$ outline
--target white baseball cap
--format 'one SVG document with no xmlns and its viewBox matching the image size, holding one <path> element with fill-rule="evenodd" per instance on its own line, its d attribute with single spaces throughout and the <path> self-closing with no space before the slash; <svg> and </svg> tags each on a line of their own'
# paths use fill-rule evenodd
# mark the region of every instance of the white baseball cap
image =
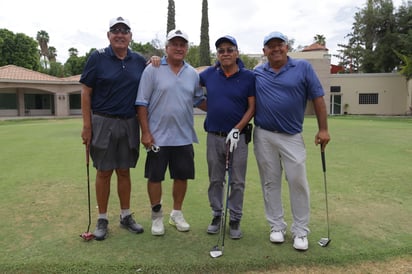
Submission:
<svg viewBox="0 0 412 274">
<path fill-rule="evenodd" d="M 171 30 L 167 35 L 167 40 L 169 41 L 174 38 L 176 37 L 180 37 L 184 39 L 185 40 L 187 41 L 185 42 L 189 42 L 188 37 L 188 35 L 182 31 L 178 29 L 173 29 L 175 30 Z"/>
<path fill-rule="evenodd" d="M 120 23 L 125 25 L 130 29 L 131 29 L 129 20 L 122 17 L 111 18 L 109 25 L 109 28 L 111 28 L 115 25 Z"/>
</svg>

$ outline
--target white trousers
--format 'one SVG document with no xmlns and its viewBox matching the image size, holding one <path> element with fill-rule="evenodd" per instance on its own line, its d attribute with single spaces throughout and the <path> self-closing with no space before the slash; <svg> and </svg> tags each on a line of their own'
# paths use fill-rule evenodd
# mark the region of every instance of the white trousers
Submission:
<svg viewBox="0 0 412 274">
<path fill-rule="evenodd" d="M 284 219 L 284 211 L 282 203 L 282 174 L 284 169 L 285 177 L 289 187 L 289 193 L 293 222 L 291 228 L 292 236 L 299 237 L 309 234 L 310 202 L 309 186 L 306 171 L 306 151 L 304 142 L 301 134 L 291 135 L 281 133 L 277 133 L 265 130 L 259 127 L 255 127 L 253 139 L 254 145 L 254 151 L 259 171 L 263 195 L 266 218 L 273 231 L 286 230 L 287 224 Z"/>
</svg>

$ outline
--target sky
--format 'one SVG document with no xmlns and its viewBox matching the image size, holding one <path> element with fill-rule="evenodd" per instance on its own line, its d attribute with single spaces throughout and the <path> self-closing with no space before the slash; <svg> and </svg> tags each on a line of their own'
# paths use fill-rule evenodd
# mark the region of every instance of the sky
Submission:
<svg viewBox="0 0 412 274">
<path fill-rule="evenodd" d="M 49 35 L 49 46 L 55 47 L 57 51 L 57 61 L 64 63 L 69 56 L 68 48 L 77 48 L 79 56 L 83 56 L 92 48 L 103 48 L 109 44 L 106 34 L 109 28 L 109 22 L 111 18 L 121 16 L 130 20 L 134 41 L 142 43 L 150 42 L 154 39 L 158 39 L 164 43 L 166 35 L 167 14 L 168 0 L 133 0 L 111 1 L 103 0 L 99 1 L 77 0 L 62 1 L 50 0 L 1 0 L 0 29 L 4 28 L 15 33 L 23 33 L 35 39 L 38 31 L 45 30 Z M 346 44 L 348 40 L 344 37 L 351 32 L 355 13 L 364 7 L 367 0 L 289 0 L 285 1 L 275 0 L 208 0 L 209 36 L 211 51 L 215 51 L 214 42 L 220 37 L 228 34 L 234 36 L 237 40 L 239 49 L 242 54 L 262 54 L 263 38 L 272 31 L 280 31 L 295 41 L 294 47 L 311 45 L 314 41 L 314 37 L 319 34 L 326 38 L 326 45 L 331 55 L 338 54 L 339 44 Z M 175 0 L 175 19 L 176 27 L 187 33 L 191 44 L 200 45 L 200 32 L 202 0 Z M 403 0 L 393 0 L 394 6 L 399 7 Z M 331 63 L 336 63 L 334 57 Z"/>
</svg>

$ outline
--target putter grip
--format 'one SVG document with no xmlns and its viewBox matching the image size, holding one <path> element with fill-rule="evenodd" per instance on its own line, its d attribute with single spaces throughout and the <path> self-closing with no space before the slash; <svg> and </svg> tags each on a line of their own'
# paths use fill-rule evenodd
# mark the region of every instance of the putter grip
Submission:
<svg viewBox="0 0 412 274">
<path fill-rule="evenodd" d="M 85 148 L 86 152 L 86 164 L 89 165 L 89 147 L 90 146 L 86 145 L 85 146 L 86 150 Z"/>
<path fill-rule="evenodd" d="M 322 164 L 323 172 L 326 172 L 326 165 L 325 156 L 325 152 L 323 151 L 321 151 L 321 156 Z"/>
</svg>

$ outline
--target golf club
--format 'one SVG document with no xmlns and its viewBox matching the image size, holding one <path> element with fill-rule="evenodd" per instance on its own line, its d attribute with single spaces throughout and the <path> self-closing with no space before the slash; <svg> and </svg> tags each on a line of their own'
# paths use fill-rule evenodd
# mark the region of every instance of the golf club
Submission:
<svg viewBox="0 0 412 274">
<path fill-rule="evenodd" d="M 326 164 L 324 148 L 323 149 L 322 145 L 320 146 L 321 150 L 321 156 L 323 173 L 324 181 L 325 196 L 326 206 L 326 211 L 327 231 L 327 237 L 325 238 L 321 238 L 318 242 L 319 245 L 323 247 L 326 247 L 330 242 L 331 241 L 330 236 L 329 222 L 328 205 L 327 187 L 326 176 Z"/>
<path fill-rule="evenodd" d="M 228 200 L 230 189 L 230 169 L 229 158 L 230 156 L 229 145 L 228 143 L 226 150 L 226 160 L 225 169 L 227 174 L 226 187 L 227 188 L 225 201 L 225 210 L 221 219 L 220 230 L 220 234 L 216 245 L 212 248 L 210 252 L 210 257 L 215 258 L 219 257 L 223 255 L 226 230 L 227 215 L 228 205 Z M 219 245 L 221 238 L 222 240 L 222 244 L 220 249 L 219 250 Z"/>
<path fill-rule="evenodd" d="M 146 148 L 147 153 L 148 152 L 152 151 L 156 153 L 160 151 L 160 147 L 154 144 L 149 148 Z"/>
<path fill-rule="evenodd" d="M 81 234 L 80 237 L 84 239 L 85 241 L 89 241 L 93 239 L 94 239 L 94 235 L 88 230 L 90 230 L 91 220 L 91 214 L 90 195 L 90 185 L 89 166 L 89 147 L 90 146 L 86 145 L 86 161 L 87 179 L 87 183 L 88 203 L 88 222 L 87 231 Z"/>
</svg>

